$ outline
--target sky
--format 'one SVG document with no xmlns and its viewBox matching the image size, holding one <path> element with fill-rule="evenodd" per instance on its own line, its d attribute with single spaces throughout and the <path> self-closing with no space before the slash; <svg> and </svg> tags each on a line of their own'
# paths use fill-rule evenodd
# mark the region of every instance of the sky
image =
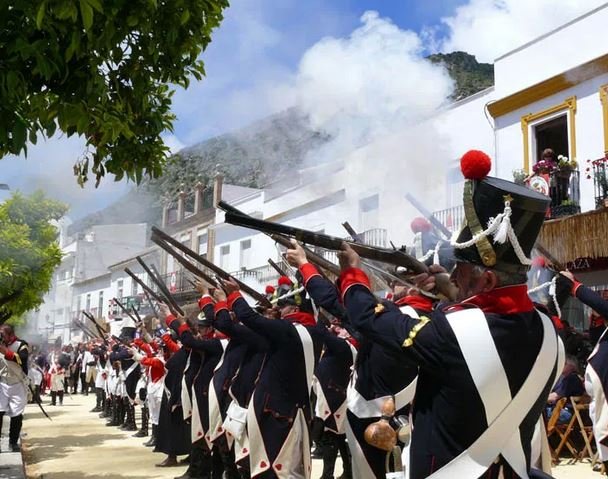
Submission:
<svg viewBox="0 0 608 479">
<path fill-rule="evenodd" d="M 208 76 L 201 82 L 193 82 L 188 90 L 178 90 L 174 98 L 173 109 L 177 116 L 174 134 L 165 136 L 166 143 L 175 151 L 222 133 L 242 127 L 253 121 L 298 103 L 304 73 L 311 70 L 310 58 L 319 58 L 320 46 L 333 42 L 339 46 L 366 25 L 366 11 L 376 11 L 374 15 L 413 43 L 408 52 L 421 58 L 430 53 L 463 50 L 476 55 L 479 61 L 489 62 L 512 49 L 602 4 L 600 0 L 306 0 L 232 0 L 222 25 L 213 33 L 213 41 L 203 56 Z M 27 158 L 6 157 L 0 161 L 0 183 L 8 183 L 12 190 L 32 191 L 37 188 L 44 188 L 51 197 L 70 203 L 72 217 L 77 218 L 108 205 L 133 185 L 123 182 L 115 182 L 107 176 L 97 190 L 91 181 L 83 190 L 78 186 L 72 174 L 72 166 L 82 153 L 84 142 L 76 138 L 58 136 L 30 147 Z M 349 49 L 337 49 L 338 53 L 353 54 Z"/>
</svg>

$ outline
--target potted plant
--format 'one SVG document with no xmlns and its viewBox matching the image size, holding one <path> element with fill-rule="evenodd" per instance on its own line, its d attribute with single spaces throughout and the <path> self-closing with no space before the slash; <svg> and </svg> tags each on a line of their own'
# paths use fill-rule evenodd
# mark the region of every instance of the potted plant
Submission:
<svg viewBox="0 0 608 479">
<path fill-rule="evenodd" d="M 554 218 L 574 215 L 580 213 L 580 207 L 576 204 L 574 200 L 570 199 L 562 201 L 560 205 L 558 205 L 551 207 L 551 217 Z"/>
<path fill-rule="evenodd" d="M 533 172 L 538 175 L 545 174 L 551 174 L 557 167 L 556 163 L 548 159 L 544 159 L 539 161 L 533 165 Z"/>
<path fill-rule="evenodd" d="M 512 171 L 514 183 L 518 184 L 519 185 L 524 186 L 528 177 L 528 175 L 525 170 L 521 169 L 517 169 Z"/>
<path fill-rule="evenodd" d="M 587 179 L 593 178 L 596 204 L 596 208 L 604 207 L 608 207 L 608 156 L 593 161 L 587 160 L 588 165 L 586 169 Z"/>
</svg>

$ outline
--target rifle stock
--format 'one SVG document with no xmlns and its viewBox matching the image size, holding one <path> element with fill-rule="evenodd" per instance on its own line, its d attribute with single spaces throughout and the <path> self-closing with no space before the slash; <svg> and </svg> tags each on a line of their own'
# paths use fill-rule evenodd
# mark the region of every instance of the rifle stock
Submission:
<svg viewBox="0 0 608 479">
<path fill-rule="evenodd" d="M 537 241 L 534 247 L 537 251 L 549 261 L 558 271 L 563 271 L 567 268 L 558 260 L 545 248 L 543 244 Z"/>
<path fill-rule="evenodd" d="M 306 253 L 307 259 L 320 268 L 319 273 L 327 279 L 327 276 L 323 273 L 323 269 L 336 276 L 340 276 L 340 268 L 335 264 L 314 252 L 304 245 L 302 245 Z M 261 231 L 278 244 L 288 249 L 293 248 L 289 237 L 278 234 L 273 234 L 265 231 Z M 223 201 L 218 202 L 218 207 L 226 213 L 233 213 L 244 216 L 249 216 L 231 205 Z"/>
<path fill-rule="evenodd" d="M 417 274 L 424 273 L 429 273 L 428 267 L 417 259 L 401 251 L 397 251 L 360 244 L 331 236 L 312 232 L 303 229 L 257 219 L 231 211 L 227 211 L 225 221 L 228 223 L 257 230 L 264 233 L 292 237 L 299 241 L 331 250 L 341 250 L 343 243 L 347 244 L 363 258 L 403 267 Z M 437 291 L 448 298 L 453 298 L 455 293 L 453 286 L 449 281 L 437 281 Z"/>
<path fill-rule="evenodd" d="M 148 286 L 128 268 L 123 269 L 135 282 L 139 284 L 146 293 L 153 298 L 159 303 L 167 304 L 171 311 L 176 316 L 183 313 L 182 311 L 180 314 L 181 308 L 179 311 L 174 309 L 172 304 L 168 303 L 166 299 L 164 299 Z M 161 319 L 164 320 L 164 318 Z"/>
<path fill-rule="evenodd" d="M 286 272 L 282 270 L 282 268 L 275 262 L 270 258 L 268 260 L 269 265 L 281 276 L 288 276 Z"/>
<path fill-rule="evenodd" d="M 155 243 L 170 255 L 176 259 L 184 268 L 197 277 L 202 279 L 213 287 L 217 288 L 218 286 L 214 279 L 210 276 L 195 266 L 189 261 L 183 257 L 180 253 L 176 251 L 164 241 L 155 241 Z"/>
<path fill-rule="evenodd" d="M 164 302 L 172 307 L 173 311 L 179 313 L 179 315 L 184 316 L 184 312 L 177 303 L 164 283 L 160 277 L 145 263 L 141 257 L 137 256 L 136 258 L 139 263 L 147 274 L 149 275 L 150 279 L 154 282 L 161 293 L 166 298 Z"/>
<path fill-rule="evenodd" d="M 232 279 L 238 284 L 240 289 L 255 300 L 267 307 L 273 307 L 266 297 L 245 283 L 233 277 L 228 273 L 205 258 L 183 245 L 179 242 L 159 229 L 153 226 L 152 229 L 152 241 L 159 245 L 159 241 L 167 243 L 186 254 L 188 256 L 215 273 L 220 278 L 227 280 Z"/>
</svg>

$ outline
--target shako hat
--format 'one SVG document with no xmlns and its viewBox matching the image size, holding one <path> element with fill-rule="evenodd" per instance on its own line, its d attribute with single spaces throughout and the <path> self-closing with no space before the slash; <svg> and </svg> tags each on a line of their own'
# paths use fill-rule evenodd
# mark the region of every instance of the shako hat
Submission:
<svg viewBox="0 0 608 479">
<path fill-rule="evenodd" d="M 466 179 L 463 197 L 465 217 L 465 222 L 457 238 L 451 242 L 457 260 L 492 268 L 506 272 L 524 272 L 528 270 L 531 263 L 530 255 L 543 223 L 550 200 L 547 196 L 509 181 L 487 176 L 491 168 L 491 161 L 488 155 L 478 150 L 472 150 L 464 154 L 461 160 L 461 169 Z"/>
</svg>

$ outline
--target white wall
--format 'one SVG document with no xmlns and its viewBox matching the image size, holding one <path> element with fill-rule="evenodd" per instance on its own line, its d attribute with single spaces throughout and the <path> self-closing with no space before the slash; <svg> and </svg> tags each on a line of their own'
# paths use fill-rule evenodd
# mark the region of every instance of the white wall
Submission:
<svg viewBox="0 0 608 479">
<path fill-rule="evenodd" d="M 495 71 L 496 79 L 495 86 L 498 96 L 502 97 L 511 94 L 601 56 L 607 54 L 606 45 L 602 37 L 608 23 L 608 4 L 591 14 L 586 16 L 539 39 L 524 47 L 499 58 L 495 63 Z"/>
<path fill-rule="evenodd" d="M 586 159 L 595 160 L 603 155 L 604 148 L 603 139 L 603 124 L 602 107 L 599 95 L 599 86 L 608 83 L 608 74 L 604 74 L 546 98 L 528 105 L 501 117 L 496 120 L 496 144 L 498 164 L 498 176 L 512 180 L 512 170 L 524 168 L 523 147 L 523 135 L 521 127 L 521 117 L 530 113 L 536 113 L 561 103 L 571 96 L 577 96 L 577 110 L 575 116 L 575 123 L 577 158 L 581 179 L 580 183 L 581 191 L 581 208 L 583 212 L 595 208 L 593 193 L 593 180 L 585 178 Z M 530 153 L 530 165 L 534 163 L 534 155 Z M 533 140 L 530 136 L 530 145 Z"/>
</svg>

